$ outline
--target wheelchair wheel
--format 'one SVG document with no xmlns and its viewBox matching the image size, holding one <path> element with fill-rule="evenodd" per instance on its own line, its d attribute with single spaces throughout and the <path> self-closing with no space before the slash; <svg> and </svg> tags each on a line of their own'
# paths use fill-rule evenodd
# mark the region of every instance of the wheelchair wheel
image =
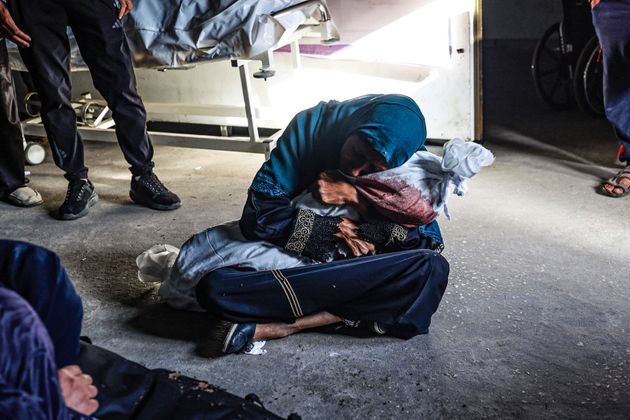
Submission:
<svg viewBox="0 0 630 420">
<path fill-rule="evenodd" d="M 534 53 L 531 66 L 532 74 L 536 89 L 540 97 L 555 109 L 562 110 L 568 109 L 572 107 L 574 103 L 571 70 L 571 64 L 567 55 L 564 50 L 560 33 L 560 23 L 556 23 L 547 29 L 537 44 Z"/>
<path fill-rule="evenodd" d="M 602 119 L 605 115 L 605 111 L 603 93 L 603 65 L 600 52 L 600 45 L 597 37 L 593 37 L 588 43 L 581 53 L 576 66 L 576 76 L 574 82 L 575 95 L 579 106 L 582 110 L 594 117 Z"/>
</svg>

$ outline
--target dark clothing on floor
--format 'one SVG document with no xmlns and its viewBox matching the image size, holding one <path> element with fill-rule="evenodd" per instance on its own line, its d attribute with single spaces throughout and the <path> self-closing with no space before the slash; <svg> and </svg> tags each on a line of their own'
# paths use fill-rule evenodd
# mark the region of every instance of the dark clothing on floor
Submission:
<svg viewBox="0 0 630 420">
<path fill-rule="evenodd" d="M 25 300 L 12 290 L 0 285 L 0 419 L 79 419 L 86 418 L 66 407 L 59 385 L 57 366 L 54 360 L 54 349 L 47 331 L 38 316 Z"/>
<path fill-rule="evenodd" d="M 71 0 L 9 0 L 8 5 L 16 24 L 32 38 L 31 47 L 20 49 L 22 58 L 31 75 L 42 102 L 41 116 L 49 139 L 55 163 L 64 171 L 67 180 L 87 177 L 82 140 L 77 132 L 75 112 L 71 105 L 71 89 L 69 67 L 70 51 L 65 27 L 70 26 L 76 38 L 82 56 L 90 70 L 94 85 L 107 101 L 115 122 L 118 142 L 134 176 L 150 172 L 153 166 L 153 149 L 146 130 L 146 113 L 143 103 L 137 93 L 130 52 L 121 24 L 117 19 L 118 10 L 112 0 L 85 1 Z"/>
<path fill-rule="evenodd" d="M 607 117 L 613 126 L 621 143 L 619 159 L 627 164 L 630 164 L 630 0 L 602 0 L 593 8 L 593 22 L 603 51 L 604 81 L 604 99 Z"/>
<path fill-rule="evenodd" d="M 33 309 L 39 317 L 47 330 L 55 350 L 55 359 L 57 366 L 61 367 L 75 363 L 79 353 L 79 341 L 83 311 L 81 301 L 58 257 L 52 252 L 34 245 L 16 241 L 0 240 L 0 286 L 12 290 L 21 296 Z"/>
<path fill-rule="evenodd" d="M 26 183 L 25 176 L 25 160 L 23 138 L 18 112 L 15 92 L 11 73 L 9 65 L 9 60 L 5 41 L 0 39 L 0 96 L 2 94 L 0 108 L 0 199 L 4 198 L 16 189 Z"/>
<path fill-rule="evenodd" d="M 408 338 L 427 332 L 432 315 L 436 310 L 447 286 L 449 265 L 441 255 L 429 250 L 411 250 L 281 270 L 263 271 L 244 271 L 233 268 L 218 269 L 205 276 L 197 286 L 197 299 L 202 307 L 217 317 L 235 322 L 293 322 L 296 318 L 320 312 L 326 311 L 352 321 L 376 321 L 388 330 L 389 334 L 402 338 Z"/>
<path fill-rule="evenodd" d="M 94 416 L 100 419 L 131 420 L 191 419 L 198 420 L 242 419 L 251 420 L 280 420 L 280 417 L 266 410 L 260 405 L 254 402 L 257 398 L 254 394 L 250 394 L 244 399 L 228 392 L 212 384 L 182 375 L 173 371 L 159 368 L 150 369 L 98 346 L 82 343 L 79 364 L 84 372 L 92 376 L 98 385 L 100 406 Z"/>
</svg>

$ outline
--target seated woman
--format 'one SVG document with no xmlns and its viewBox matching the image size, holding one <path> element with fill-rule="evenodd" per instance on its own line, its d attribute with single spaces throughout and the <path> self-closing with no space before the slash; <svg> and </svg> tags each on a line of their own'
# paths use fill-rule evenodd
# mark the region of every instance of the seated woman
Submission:
<svg viewBox="0 0 630 420">
<path fill-rule="evenodd" d="M 200 309 L 177 301 L 187 293 L 181 285 L 186 283 L 201 308 L 221 320 L 214 332 L 215 343 L 223 353 L 239 352 L 250 347 L 253 342 L 283 337 L 305 329 L 344 321 L 350 325 L 365 324 L 375 332 L 407 339 L 426 332 L 447 285 L 449 269 L 447 261 L 440 255 L 442 239 L 437 223 L 433 221 L 425 225 L 404 227 L 375 213 L 350 180 L 354 177 L 401 166 L 418 150 L 423 150 L 426 136 L 425 119 L 413 99 L 400 95 L 369 95 L 342 102 L 324 102 L 297 114 L 278 141 L 276 147 L 256 175 L 250 188 L 241 219 L 238 223 L 210 229 L 192 237 L 183 247 L 176 260 L 170 257 L 167 288 L 163 283 L 160 293 L 166 301 L 186 309 Z M 353 219 L 323 215 L 294 205 L 296 199 L 304 190 L 310 190 L 319 201 L 329 207 L 344 206 L 359 215 Z M 257 252 L 239 251 L 245 242 L 258 244 Z"/>
</svg>

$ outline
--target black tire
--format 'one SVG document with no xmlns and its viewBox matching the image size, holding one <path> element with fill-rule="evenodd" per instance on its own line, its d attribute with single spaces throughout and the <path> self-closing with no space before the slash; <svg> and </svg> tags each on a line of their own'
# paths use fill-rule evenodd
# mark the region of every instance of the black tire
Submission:
<svg viewBox="0 0 630 420">
<path fill-rule="evenodd" d="M 580 61 L 583 61 L 580 73 L 576 73 L 576 87 L 579 82 L 584 100 L 582 109 L 589 114 L 596 118 L 605 118 L 605 112 L 603 86 L 603 63 L 601 57 L 599 40 L 594 36 L 589 42 L 583 51 L 580 57 Z"/>
<path fill-rule="evenodd" d="M 570 109 L 574 105 L 573 88 L 571 73 L 571 65 L 570 58 L 565 53 L 560 34 L 560 23 L 556 23 L 547 29 L 537 44 L 533 55 L 531 67 L 532 75 L 537 92 L 541 98 L 555 109 L 560 110 Z"/>
</svg>

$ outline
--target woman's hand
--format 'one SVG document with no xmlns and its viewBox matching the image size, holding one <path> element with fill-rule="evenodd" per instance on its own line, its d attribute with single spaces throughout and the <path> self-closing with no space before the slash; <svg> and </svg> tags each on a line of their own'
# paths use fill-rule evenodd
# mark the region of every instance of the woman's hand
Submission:
<svg viewBox="0 0 630 420">
<path fill-rule="evenodd" d="M 358 227 L 350 220 L 346 218 L 343 218 L 341 223 L 338 224 L 339 232 L 334 235 L 342 239 L 350 249 L 354 256 L 357 257 L 369 254 L 373 256 L 376 252 L 375 247 L 372 243 L 359 239 L 358 234 Z"/>
<path fill-rule="evenodd" d="M 359 201 L 358 194 L 356 188 L 348 182 L 341 180 L 336 177 L 334 172 L 328 171 L 321 173 L 319 178 L 315 185 L 313 195 L 324 204 L 335 205 L 357 204 Z"/>
<path fill-rule="evenodd" d="M 97 394 L 97 388 L 93 385 L 91 376 L 84 374 L 78 365 L 70 365 L 58 370 L 59 382 L 65 404 L 70 408 L 84 415 L 88 416 L 92 414 L 97 410 L 99 405 L 95 398 Z"/>
</svg>

